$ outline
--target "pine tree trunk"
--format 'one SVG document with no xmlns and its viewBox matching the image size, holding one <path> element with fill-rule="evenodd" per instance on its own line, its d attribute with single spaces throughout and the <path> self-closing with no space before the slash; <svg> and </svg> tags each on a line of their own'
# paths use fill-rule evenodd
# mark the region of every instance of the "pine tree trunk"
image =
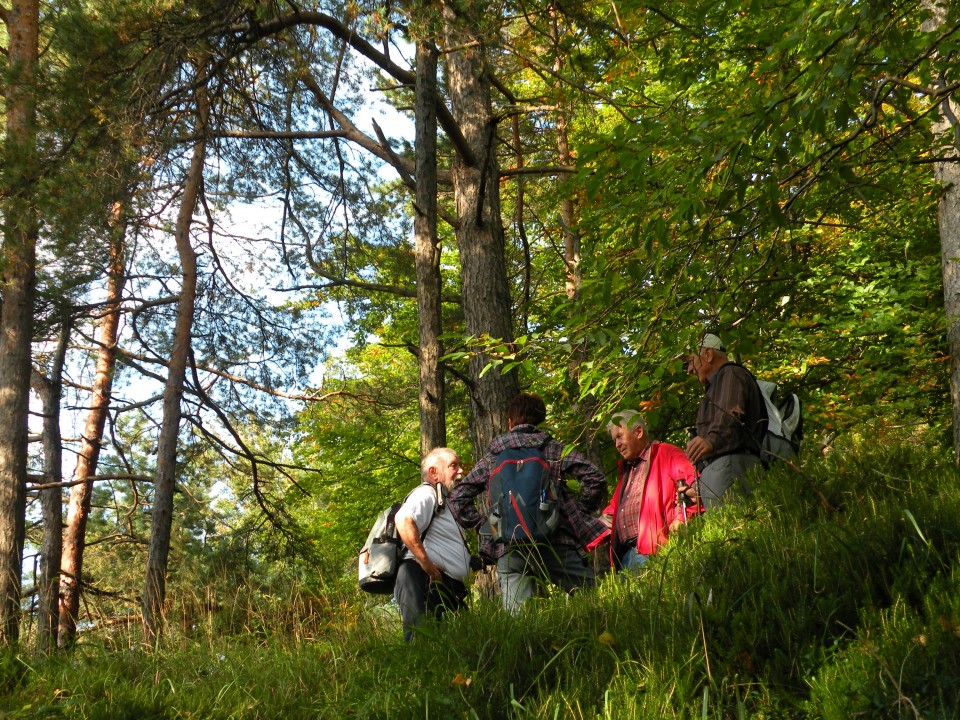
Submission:
<svg viewBox="0 0 960 720">
<path fill-rule="evenodd" d="M 490 88 L 483 45 L 474 33 L 484 15 L 486 3 L 466 1 L 443 3 L 444 34 L 447 47 L 451 48 L 446 61 L 448 90 L 453 114 L 471 151 L 470 159 L 458 154 L 453 162 L 452 175 L 458 222 L 456 232 L 461 263 L 462 299 L 466 334 L 476 337 L 485 336 L 503 343 L 511 343 L 513 339 L 512 311 L 506 270 L 504 238 L 499 197 L 499 171 L 495 149 L 496 129 L 491 107 Z M 486 353 L 477 353 L 468 363 L 471 383 L 471 437 L 476 455 L 481 455 L 494 435 L 506 430 L 506 406 L 520 388 L 515 372 L 502 374 L 496 369 L 483 373 L 491 359 Z"/>
<path fill-rule="evenodd" d="M 4 235 L 2 265 L 2 311 L 0 315 L 0 414 L 6 430 L 0 434 L 0 643 L 13 646 L 19 639 L 22 556 L 24 539 L 27 468 L 27 423 L 29 398 L 38 219 L 33 194 L 36 175 L 36 71 L 38 48 L 39 0 L 12 0 L 7 15 L 8 43 L 8 81 L 5 89 L 6 107 L 6 132 L 3 161 L 7 184 L 0 195 L 3 199 Z"/>
<path fill-rule="evenodd" d="M 34 375 L 34 386 L 42 402 L 43 424 L 42 432 L 44 461 L 43 484 L 49 486 L 40 489 L 40 498 L 43 531 L 40 552 L 40 576 L 38 580 L 38 592 L 39 596 L 37 648 L 45 654 L 54 651 L 57 647 L 59 603 L 59 585 L 62 544 L 62 440 L 60 430 L 60 406 L 62 395 L 62 374 L 71 331 L 70 321 L 64 319 L 60 337 L 48 378 L 43 377 L 38 371 Z"/>
<path fill-rule="evenodd" d="M 96 474 L 106 420 L 111 399 L 116 360 L 116 349 L 120 316 L 120 303 L 126 278 L 124 268 L 124 240 L 126 228 L 119 218 L 120 208 L 119 202 L 114 209 L 105 313 L 102 319 L 96 369 L 91 396 L 91 405 L 86 419 L 74 475 L 75 484 L 71 489 L 64 532 L 61 562 L 61 602 L 59 620 L 59 640 L 61 645 L 67 647 L 75 642 L 83 577 L 82 572 L 86 530 L 90 509 L 93 484 L 90 478 Z"/>
<path fill-rule="evenodd" d="M 443 371 L 440 361 L 443 351 L 441 340 L 441 286 L 440 263 L 441 251 L 437 234 L 437 50 L 431 45 L 423 41 L 417 43 L 416 64 L 416 102 L 415 106 L 416 128 L 416 189 L 414 226 L 419 338 L 419 404 L 421 447 L 421 458 L 434 448 L 446 445 L 445 409 L 445 387 Z"/>
<path fill-rule="evenodd" d="M 208 109 L 202 87 L 197 93 L 198 122 L 197 133 L 201 138 L 194 146 L 192 159 L 185 185 L 175 232 L 177 249 L 181 265 L 182 283 L 163 399 L 163 416 L 158 445 L 153 500 L 152 523 L 142 604 L 145 639 L 153 644 L 159 639 L 163 621 L 162 612 L 171 535 L 178 439 L 181 416 L 181 402 L 190 347 L 197 286 L 197 262 L 190 236 L 192 221 L 202 182 L 206 146 L 204 138 Z"/>
</svg>

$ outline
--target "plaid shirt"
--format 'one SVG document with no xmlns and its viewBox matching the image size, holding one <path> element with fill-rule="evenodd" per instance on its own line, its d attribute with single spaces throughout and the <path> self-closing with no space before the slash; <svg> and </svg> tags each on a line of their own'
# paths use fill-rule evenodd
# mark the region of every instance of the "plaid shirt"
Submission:
<svg viewBox="0 0 960 720">
<path fill-rule="evenodd" d="M 622 477 L 622 489 L 619 499 L 619 511 L 614 519 L 613 535 L 623 543 L 631 540 L 635 541 L 639 532 L 636 519 L 640 516 L 645 493 L 647 474 L 646 466 L 649 462 L 650 452 L 653 446 L 651 442 L 645 449 L 639 459 L 623 465 L 624 471 Z"/>
<path fill-rule="evenodd" d="M 472 470 L 449 494 L 448 503 L 455 517 L 462 527 L 479 531 L 488 518 L 477 509 L 475 502 L 478 495 L 487 492 L 491 473 L 497 464 L 497 454 L 508 448 L 540 447 L 545 459 L 561 478 L 574 478 L 580 483 L 580 498 L 574 498 L 563 481 L 558 483 L 558 488 L 561 522 L 549 541 L 553 544 L 585 548 L 594 546 L 600 538 L 608 533 L 606 526 L 594 515 L 604 506 L 608 494 L 604 473 L 583 455 L 574 450 L 564 455 L 564 445 L 531 425 L 518 425 L 508 432 L 493 439 L 488 451 Z M 489 535 L 481 534 L 480 553 L 491 558 L 500 558 L 508 549 L 503 543 L 494 543 Z"/>
</svg>

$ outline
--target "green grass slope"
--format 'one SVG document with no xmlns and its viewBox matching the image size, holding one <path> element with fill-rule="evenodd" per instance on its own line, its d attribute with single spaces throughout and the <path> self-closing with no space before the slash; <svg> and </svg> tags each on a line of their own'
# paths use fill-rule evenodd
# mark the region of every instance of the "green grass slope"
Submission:
<svg viewBox="0 0 960 720">
<path fill-rule="evenodd" d="M 504 615 L 494 603 L 477 599 L 471 611 L 446 622 L 427 625 L 413 643 L 404 646 L 390 611 L 359 595 L 304 599 L 294 591 L 281 600 L 239 591 L 235 604 L 199 621 L 189 637 L 170 631 L 165 648 L 152 654 L 137 648 L 133 637 L 87 639 L 74 653 L 54 658 L 6 657 L 0 664 L 0 708 L 10 717 L 161 718 L 960 718 L 960 476 L 944 455 L 923 447 L 890 447 L 870 451 L 835 452 L 828 459 L 805 462 L 802 475 L 782 466 L 762 476 L 754 497 L 689 526 L 637 579 L 604 578 L 596 589 L 572 598 L 555 595 L 530 603 L 517 618 Z"/>
</svg>

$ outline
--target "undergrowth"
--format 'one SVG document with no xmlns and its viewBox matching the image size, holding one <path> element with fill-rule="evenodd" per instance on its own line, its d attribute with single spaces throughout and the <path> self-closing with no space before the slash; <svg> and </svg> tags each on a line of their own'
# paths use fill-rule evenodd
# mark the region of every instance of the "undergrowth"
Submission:
<svg viewBox="0 0 960 720">
<path fill-rule="evenodd" d="M 753 497 L 690 525 L 636 578 L 603 577 L 595 589 L 569 598 L 559 594 L 529 602 L 517 617 L 506 616 L 493 601 L 475 597 L 471 611 L 425 628 L 408 646 L 401 641 L 395 611 L 372 598 L 344 592 L 268 594 L 257 588 L 240 588 L 226 601 L 188 603 L 195 611 L 171 620 L 163 647 L 151 652 L 140 647 L 135 627 L 112 635 L 88 633 L 73 651 L 45 658 L 23 653 L 0 658 L 0 707 L 8 717 L 142 718 L 824 718 L 959 718 L 960 706 L 960 476 L 947 459 L 926 448 L 900 446 L 871 451 L 836 452 L 826 459 L 806 462 L 802 474 L 781 466 L 760 477 Z M 209 609 L 196 616 L 196 604 Z"/>
</svg>

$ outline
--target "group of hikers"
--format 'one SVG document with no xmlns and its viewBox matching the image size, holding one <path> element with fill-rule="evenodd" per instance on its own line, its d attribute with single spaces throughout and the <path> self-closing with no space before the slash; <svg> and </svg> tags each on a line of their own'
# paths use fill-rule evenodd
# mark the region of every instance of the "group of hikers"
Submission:
<svg viewBox="0 0 960 720">
<path fill-rule="evenodd" d="M 508 431 L 492 440 L 486 453 L 466 476 L 457 453 L 449 448 L 435 448 L 422 459 L 422 484 L 410 493 L 396 514 L 396 527 L 404 547 L 394 589 L 407 641 L 424 617 L 437 617 L 465 606 L 472 561 L 463 530 L 477 530 L 480 540 L 479 554 L 485 564 L 496 564 L 504 610 L 513 613 L 536 593 L 538 585 L 551 582 L 569 593 L 595 582 L 595 570 L 587 554 L 607 543 L 611 569 L 635 574 L 679 526 L 704 511 L 710 512 L 734 495 L 750 492 L 745 475 L 760 462 L 769 415 L 758 382 L 746 368 L 730 360 L 719 336 L 707 332 L 687 358 L 687 371 L 698 378 L 705 390 L 686 448 L 652 440 L 640 411 L 626 408 L 614 413 L 606 427 L 621 457 L 617 483 L 609 504 L 604 471 L 577 450 L 565 451 L 564 445 L 539 428 L 546 418 L 546 404 L 535 394 L 522 393 L 513 398 L 508 409 Z M 568 490 L 566 479 L 574 479 L 580 488 L 576 496 Z M 530 486 L 530 479 L 543 476 L 546 484 Z M 484 499 L 490 505 L 481 512 L 477 500 Z"/>
</svg>

